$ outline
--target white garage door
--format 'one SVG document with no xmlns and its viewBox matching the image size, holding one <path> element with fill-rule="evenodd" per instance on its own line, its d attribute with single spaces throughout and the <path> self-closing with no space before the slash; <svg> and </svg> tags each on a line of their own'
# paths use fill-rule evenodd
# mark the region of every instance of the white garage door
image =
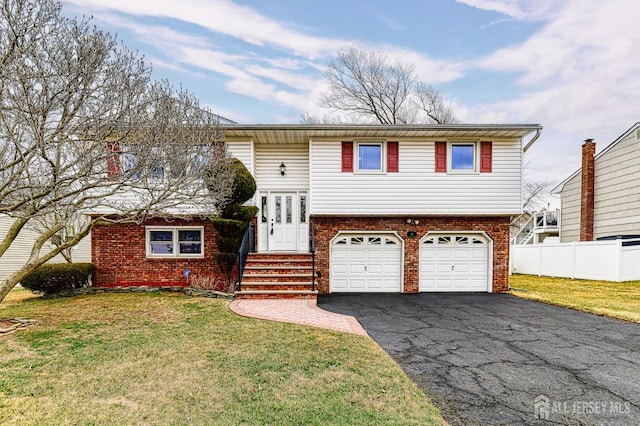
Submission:
<svg viewBox="0 0 640 426">
<path fill-rule="evenodd" d="M 331 292 L 401 292 L 401 277 L 402 251 L 401 242 L 398 237 L 391 235 L 369 235 L 345 234 L 337 237 L 332 243 L 331 258 Z"/>
<path fill-rule="evenodd" d="M 488 291 L 489 251 L 489 242 L 485 236 L 481 235 L 429 235 L 422 242 L 420 246 L 420 292 L 479 291 Z"/>
</svg>

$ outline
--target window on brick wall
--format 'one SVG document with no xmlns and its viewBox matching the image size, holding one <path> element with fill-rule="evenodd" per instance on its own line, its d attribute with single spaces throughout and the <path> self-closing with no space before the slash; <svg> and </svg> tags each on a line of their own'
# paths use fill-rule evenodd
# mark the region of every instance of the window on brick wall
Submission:
<svg viewBox="0 0 640 426">
<path fill-rule="evenodd" d="M 170 258 L 200 258 L 204 257 L 204 231 L 202 227 L 146 227 L 146 247 L 147 257 Z"/>
</svg>

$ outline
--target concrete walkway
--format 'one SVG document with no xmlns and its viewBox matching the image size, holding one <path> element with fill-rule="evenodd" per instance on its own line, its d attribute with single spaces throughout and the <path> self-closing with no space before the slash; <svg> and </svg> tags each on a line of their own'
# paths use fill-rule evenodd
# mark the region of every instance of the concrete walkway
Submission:
<svg viewBox="0 0 640 426">
<path fill-rule="evenodd" d="M 326 311 L 317 307 L 315 299 L 242 299 L 233 301 L 229 305 L 229 309 L 236 314 L 247 317 L 282 322 L 304 325 L 320 328 L 366 336 L 366 332 L 355 317 Z"/>
</svg>

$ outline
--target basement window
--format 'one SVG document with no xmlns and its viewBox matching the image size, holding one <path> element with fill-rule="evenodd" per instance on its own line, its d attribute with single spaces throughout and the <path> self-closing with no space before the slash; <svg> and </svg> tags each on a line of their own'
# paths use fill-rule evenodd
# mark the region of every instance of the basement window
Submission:
<svg viewBox="0 0 640 426">
<path fill-rule="evenodd" d="M 204 231 L 203 227 L 146 227 L 146 251 L 147 257 L 154 258 L 204 258 Z"/>
</svg>

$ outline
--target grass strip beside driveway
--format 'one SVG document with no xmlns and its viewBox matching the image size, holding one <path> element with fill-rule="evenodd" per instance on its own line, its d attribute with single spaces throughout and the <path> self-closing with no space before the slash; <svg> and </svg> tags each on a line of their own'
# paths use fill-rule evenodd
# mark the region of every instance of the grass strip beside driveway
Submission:
<svg viewBox="0 0 640 426">
<path fill-rule="evenodd" d="M 442 418 L 424 395 L 380 347 L 367 337 L 239 317 L 229 311 L 224 300 L 192 298 L 174 294 L 154 293 L 106 294 L 54 299 L 33 298 L 26 290 L 14 290 L 0 306 L 0 318 L 31 318 L 39 321 L 27 329 L 0 338 L 0 424 L 32 425 L 45 424 L 276 424 L 280 425 L 371 424 L 441 424 Z"/>
<path fill-rule="evenodd" d="M 587 312 L 640 323 L 640 281 L 619 283 L 602 281 L 580 280 L 513 274 L 511 278 L 511 294 L 524 298 L 571 308 Z"/>
</svg>

